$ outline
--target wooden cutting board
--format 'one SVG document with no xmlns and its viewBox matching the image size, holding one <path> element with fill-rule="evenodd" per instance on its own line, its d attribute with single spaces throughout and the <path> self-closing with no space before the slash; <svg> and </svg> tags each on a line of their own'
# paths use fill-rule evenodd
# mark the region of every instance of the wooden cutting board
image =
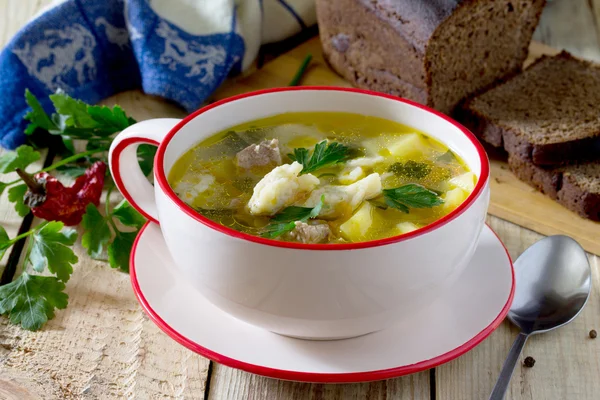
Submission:
<svg viewBox="0 0 600 400">
<path fill-rule="evenodd" d="M 588 251 L 600 256 L 600 224 L 582 218 L 517 179 L 508 169 L 506 162 L 497 156 L 491 156 L 491 203 L 488 213 L 545 235 L 564 234 L 574 238 Z M 314 56 L 311 65 L 301 81 L 303 85 L 351 86 L 348 82 L 333 72 L 324 61 L 320 41 L 315 37 L 272 61 L 260 69 L 237 79 L 226 83 L 215 95 L 215 100 L 246 92 L 270 87 L 287 86 L 300 64 L 307 54 Z M 557 54 L 557 50 L 533 41 L 530 47 L 530 54 L 525 64 L 527 65 L 543 54 Z"/>
</svg>

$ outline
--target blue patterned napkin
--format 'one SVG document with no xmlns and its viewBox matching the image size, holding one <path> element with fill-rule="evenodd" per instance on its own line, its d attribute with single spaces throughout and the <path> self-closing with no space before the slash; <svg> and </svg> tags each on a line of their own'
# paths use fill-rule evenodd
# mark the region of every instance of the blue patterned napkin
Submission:
<svg viewBox="0 0 600 400">
<path fill-rule="evenodd" d="M 161 96 L 176 102 L 189 112 L 198 108 L 228 75 L 237 73 L 251 65 L 257 55 L 261 44 L 280 41 L 316 23 L 314 0 L 65 0 L 46 10 L 31 21 L 17 34 L 0 54 L 0 85 L 2 92 L 0 99 L 0 145 L 6 148 L 13 148 L 23 143 L 24 115 L 27 111 L 24 94 L 26 88 L 45 101 L 42 105 L 50 111 L 47 95 L 60 88 L 72 96 L 92 104 L 117 92 L 138 88 L 149 94 Z"/>
</svg>

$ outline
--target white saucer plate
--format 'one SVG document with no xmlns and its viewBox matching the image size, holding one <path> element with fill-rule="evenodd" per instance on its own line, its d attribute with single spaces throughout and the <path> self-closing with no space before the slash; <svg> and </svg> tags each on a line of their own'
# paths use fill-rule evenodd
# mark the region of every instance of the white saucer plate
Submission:
<svg viewBox="0 0 600 400">
<path fill-rule="evenodd" d="M 503 244 L 491 229 L 485 226 L 473 259 L 455 285 L 423 312 L 407 316 L 388 329 L 352 339 L 328 341 L 314 341 L 295 339 L 278 335 L 253 326 L 232 317 L 210 303 L 186 281 L 172 261 L 158 225 L 149 222 L 138 235 L 132 251 L 130 270 L 133 289 L 144 310 L 161 329 L 180 344 L 205 357 L 225 365 L 268 377 L 297 381 L 337 383 L 360 382 L 392 378 L 428 369 L 454 359 L 472 349 L 495 330 L 507 314 L 514 294 L 515 282 L 511 260 Z"/>
</svg>

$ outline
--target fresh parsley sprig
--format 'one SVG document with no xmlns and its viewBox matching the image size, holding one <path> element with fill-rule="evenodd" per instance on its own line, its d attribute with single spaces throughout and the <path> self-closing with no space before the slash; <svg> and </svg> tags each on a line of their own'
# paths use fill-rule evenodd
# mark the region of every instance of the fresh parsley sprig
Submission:
<svg viewBox="0 0 600 400">
<path fill-rule="evenodd" d="M 284 209 L 273 217 L 270 224 L 266 226 L 265 230 L 261 236 L 267 238 L 273 239 L 292 231 L 296 226 L 295 222 L 305 222 L 318 216 L 324 204 L 325 195 L 322 195 L 318 204 L 313 208 L 307 207 L 291 206 Z"/>
<path fill-rule="evenodd" d="M 129 204 L 126 200 L 122 200 L 118 205 L 110 210 L 110 195 L 114 186 L 107 191 L 105 203 L 105 215 L 102 215 L 94 204 L 89 204 L 87 208 L 81 224 L 84 230 L 82 238 L 82 245 L 90 256 L 95 259 L 101 259 L 105 252 L 108 256 L 108 262 L 112 268 L 117 268 L 125 272 L 129 272 L 129 258 L 132 246 L 135 239 L 141 228 L 147 220 Z M 123 225 L 132 229 L 121 230 L 115 222 L 115 218 Z"/>
<path fill-rule="evenodd" d="M 51 221 L 42 224 L 12 239 L 0 225 L 0 259 L 7 250 L 21 239 L 28 238 L 28 244 L 23 261 L 25 272 L 11 282 L 0 287 L 0 314 L 7 314 L 12 322 L 30 330 L 37 330 L 54 317 L 54 310 L 67 307 L 68 297 L 64 290 L 78 259 L 72 249 L 77 237 L 76 230 L 65 228 L 61 222 Z M 26 90 L 26 99 L 32 110 L 24 117 L 30 122 L 26 129 L 28 135 L 43 131 L 59 137 L 70 152 L 62 153 L 63 158 L 50 166 L 33 173 L 55 171 L 74 178 L 84 173 L 86 169 L 98 160 L 106 161 L 113 135 L 134 123 L 133 119 L 127 116 L 120 107 L 90 106 L 59 91 L 49 97 L 56 112 L 49 115 L 45 112 L 37 98 L 30 92 Z M 93 204 L 86 209 L 87 213 L 82 224 L 84 228 L 82 243 L 91 255 L 98 257 L 106 252 L 111 267 L 127 271 L 130 252 L 134 240 L 145 219 L 126 202 L 122 202 L 111 210 L 108 206 L 105 218 Z M 24 145 L 0 156 L 0 174 L 13 173 L 17 168 L 22 170 L 41 159 L 41 155 L 33 146 Z M 0 182 L 0 193 L 8 190 L 8 200 L 13 203 L 18 214 L 24 217 L 30 210 L 23 200 L 27 187 L 20 178 L 10 181 Z M 155 151 L 154 147 L 143 145 L 138 149 L 138 159 L 145 174 L 150 174 Z M 85 151 L 76 153 L 73 140 L 83 140 L 87 142 Z M 115 221 L 120 221 L 125 228 L 117 228 Z M 53 274 L 49 276 L 36 275 L 37 273 Z M 113 186 L 108 178 L 107 184 Z"/>
<path fill-rule="evenodd" d="M 288 156 L 292 161 L 296 161 L 304 166 L 300 174 L 305 174 L 346 161 L 350 153 L 350 149 L 349 147 L 337 142 L 328 142 L 327 140 L 323 140 L 315 145 L 312 153 L 309 157 L 309 149 L 303 148 L 296 148 L 293 150 L 293 154 L 288 154 Z"/>
<path fill-rule="evenodd" d="M 68 95 L 60 90 L 49 97 L 56 112 L 51 115 L 47 115 L 40 102 L 29 90 L 26 90 L 26 100 L 31 110 L 24 118 L 30 122 L 25 131 L 28 135 L 39 129 L 45 130 L 53 135 L 57 135 L 61 137 L 64 145 L 71 153 L 75 153 L 73 140 L 83 140 L 87 142 L 85 150 L 99 154 L 96 159 L 89 159 L 88 165 L 98 160 L 106 161 L 113 135 L 133 124 L 137 121 L 129 116 L 117 104 L 113 107 L 89 105 Z M 156 148 L 149 145 L 141 145 L 138 149 L 138 158 L 144 174 L 148 175 L 151 170 Z M 70 174 L 69 167 L 73 168 L 77 171 L 82 171 L 81 165 L 73 163 L 62 167 L 63 172 L 72 176 L 77 174 Z"/>
<path fill-rule="evenodd" d="M 10 240 L 4 228 L 0 226 L 0 259 L 9 248 L 20 240 L 28 237 L 29 241 L 24 261 L 24 265 L 26 269 L 30 267 L 37 272 L 42 273 L 46 270 L 55 276 L 48 276 L 33 275 L 26 271 L 13 281 L 0 287 L 0 314 L 8 315 L 12 324 L 19 324 L 25 329 L 36 331 L 49 320 L 53 318 L 55 309 L 64 309 L 68 302 L 68 295 L 63 292 L 73 270 L 73 265 L 79 260 L 70 247 L 74 244 L 77 238 L 77 232 L 73 229 L 64 227 L 63 223 L 54 221 L 42 223 L 33 229 Z"/>
<path fill-rule="evenodd" d="M 408 213 L 410 208 L 431 208 L 443 204 L 443 199 L 435 192 L 417 184 L 408 184 L 396 188 L 383 190 L 383 195 L 385 203 L 390 207 L 398 209 L 403 212 Z"/>
</svg>

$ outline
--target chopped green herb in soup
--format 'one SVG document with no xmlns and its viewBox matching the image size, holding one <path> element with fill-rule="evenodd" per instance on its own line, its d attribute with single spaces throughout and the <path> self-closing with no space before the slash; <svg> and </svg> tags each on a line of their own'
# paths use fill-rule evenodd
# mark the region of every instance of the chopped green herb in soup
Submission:
<svg viewBox="0 0 600 400">
<path fill-rule="evenodd" d="M 278 240 L 306 243 L 345 243 L 369 241 L 403 234 L 423 227 L 443 217 L 462 203 L 474 188 L 477 178 L 454 153 L 441 143 L 411 128 L 385 119 L 346 113 L 315 112 L 282 114 L 233 127 L 201 142 L 178 159 L 170 172 L 169 183 L 180 198 L 204 216 L 220 224 L 249 234 Z"/>
</svg>

